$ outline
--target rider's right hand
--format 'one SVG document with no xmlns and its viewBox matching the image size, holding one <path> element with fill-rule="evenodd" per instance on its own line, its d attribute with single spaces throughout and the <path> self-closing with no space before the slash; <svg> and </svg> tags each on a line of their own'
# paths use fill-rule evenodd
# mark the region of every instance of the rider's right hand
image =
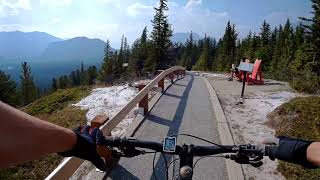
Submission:
<svg viewBox="0 0 320 180">
<path fill-rule="evenodd" d="M 307 160 L 307 150 L 308 146 L 313 142 L 311 141 L 306 141 L 287 137 L 283 136 L 279 136 L 278 138 L 268 139 L 264 140 L 263 144 L 270 145 L 265 147 L 265 155 L 269 156 L 272 161 L 276 158 L 284 161 L 293 163 L 298 164 L 306 168 L 317 168 L 317 166 L 316 166 Z"/>
</svg>

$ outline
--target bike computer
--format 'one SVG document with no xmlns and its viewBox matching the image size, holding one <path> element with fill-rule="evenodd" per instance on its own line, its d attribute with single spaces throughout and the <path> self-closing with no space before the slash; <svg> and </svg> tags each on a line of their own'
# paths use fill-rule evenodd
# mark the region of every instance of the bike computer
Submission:
<svg viewBox="0 0 320 180">
<path fill-rule="evenodd" d="M 166 152 L 175 152 L 176 148 L 176 138 L 174 137 L 166 137 L 164 140 L 163 147 L 163 151 Z"/>
</svg>

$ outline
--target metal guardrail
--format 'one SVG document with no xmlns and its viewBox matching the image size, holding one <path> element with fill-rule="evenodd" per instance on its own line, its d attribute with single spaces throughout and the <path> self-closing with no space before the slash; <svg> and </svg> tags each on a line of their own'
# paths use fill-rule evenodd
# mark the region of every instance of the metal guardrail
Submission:
<svg viewBox="0 0 320 180">
<path fill-rule="evenodd" d="M 146 105 L 143 101 L 148 100 L 148 93 L 156 86 L 161 87 L 164 91 L 164 78 L 169 77 L 173 83 L 174 75 L 179 76 L 185 76 L 185 68 L 179 66 L 175 66 L 163 71 L 155 78 L 151 82 L 141 89 L 139 93 L 124 107 L 120 110 L 108 121 L 108 116 L 101 120 L 101 117 L 94 118 L 100 121 L 96 123 L 100 124 L 99 123 L 107 121 L 107 122 L 101 125 L 100 130 L 105 134 L 111 134 L 111 132 L 126 116 L 138 103 L 140 107 L 148 108 L 148 106 L 143 106 Z M 74 157 L 70 157 L 64 159 L 62 163 L 53 171 L 51 173 L 45 180 L 54 180 L 67 179 L 73 175 L 74 173 L 80 166 L 84 161 L 84 160 Z"/>
</svg>

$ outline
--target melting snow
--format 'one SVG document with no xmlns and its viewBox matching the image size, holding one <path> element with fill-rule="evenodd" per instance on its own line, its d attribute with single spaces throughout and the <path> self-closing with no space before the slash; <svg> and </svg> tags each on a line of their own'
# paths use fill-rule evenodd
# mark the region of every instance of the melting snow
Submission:
<svg viewBox="0 0 320 180">
<path fill-rule="evenodd" d="M 134 87 L 129 87 L 128 85 L 125 85 L 121 86 L 115 86 L 103 88 L 97 88 L 92 90 L 90 95 L 83 99 L 79 102 L 73 105 L 79 107 L 84 110 L 88 110 L 87 114 L 86 115 L 88 121 L 90 121 L 97 115 L 106 115 L 110 117 L 114 116 L 116 113 L 118 111 L 126 105 L 138 92 L 138 90 Z"/>
</svg>

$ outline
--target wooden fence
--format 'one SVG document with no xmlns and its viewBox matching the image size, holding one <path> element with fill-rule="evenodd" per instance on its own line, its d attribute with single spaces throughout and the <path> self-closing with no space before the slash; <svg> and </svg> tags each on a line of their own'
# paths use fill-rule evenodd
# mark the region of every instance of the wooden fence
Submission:
<svg viewBox="0 0 320 180">
<path fill-rule="evenodd" d="M 139 106 L 144 108 L 145 112 L 148 111 L 148 102 L 145 102 L 148 96 L 148 93 L 156 86 L 161 87 L 163 93 L 164 89 L 164 79 L 167 77 L 171 79 L 172 83 L 175 74 L 177 77 L 185 75 L 185 68 L 179 66 L 175 66 L 163 71 L 157 76 L 151 82 L 144 86 L 134 98 L 124 107 L 120 110 L 109 120 L 109 117 L 98 116 L 90 123 L 96 126 L 100 126 L 101 131 L 106 135 L 110 135 L 112 130 L 116 127 L 137 104 L 139 104 Z M 84 160 L 74 157 L 70 157 L 64 159 L 62 163 L 45 179 L 48 180 L 54 180 L 67 179 L 73 175 L 73 174 L 79 167 L 84 161 Z"/>
</svg>

